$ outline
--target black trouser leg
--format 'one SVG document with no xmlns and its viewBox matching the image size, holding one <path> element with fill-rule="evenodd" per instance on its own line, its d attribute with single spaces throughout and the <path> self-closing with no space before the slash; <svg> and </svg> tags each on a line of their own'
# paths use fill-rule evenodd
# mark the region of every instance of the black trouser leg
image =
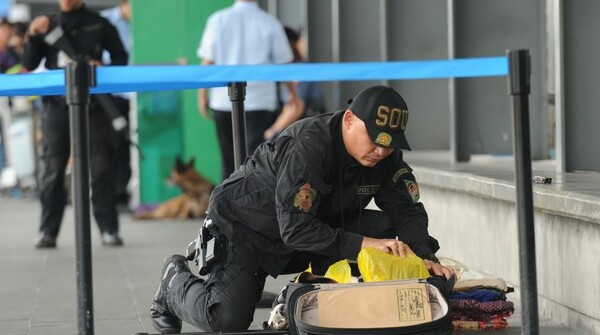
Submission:
<svg viewBox="0 0 600 335">
<path fill-rule="evenodd" d="M 110 117 L 102 110 L 98 109 L 90 110 L 90 162 L 91 174 L 92 200 L 94 216 L 101 232 L 117 233 L 119 229 L 118 218 L 116 207 L 115 171 L 116 161 L 117 135 L 112 127 Z"/>
<path fill-rule="evenodd" d="M 216 123 L 218 139 L 221 151 L 222 161 L 222 180 L 228 178 L 237 168 L 234 164 L 233 139 L 231 113 L 222 111 L 214 111 L 215 121 Z M 264 133 L 271 125 L 271 112 L 263 110 L 261 111 L 251 111 L 245 113 L 246 120 L 247 140 L 247 145 L 248 155 L 252 155 L 258 146 L 264 142 Z"/>
<path fill-rule="evenodd" d="M 176 276 L 168 293 L 168 305 L 171 312 L 179 318 L 205 331 L 224 331 L 237 332 L 246 330 L 251 325 L 256 305 L 262 290 L 253 270 L 243 265 L 232 263 L 227 263 L 220 265 L 216 265 L 206 281 L 201 279 L 190 272 L 185 272 Z"/>
<path fill-rule="evenodd" d="M 247 144 L 248 154 L 251 155 L 253 154 L 257 147 L 265 141 L 264 137 L 264 133 L 272 124 L 272 112 L 264 110 L 259 111 L 254 111 L 246 113 L 247 131 Z"/>
<path fill-rule="evenodd" d="M 122 136 L 117 137 L 116 162 L 115 176 L 117 199 L 118 204 L 127 205 L 129 202 L 129 195 L 127 187 L 131 176 L 131 168 L 130 163 L 131 159 L 130 154 L 130 145 L 128 137 Z M 119 114 L 127 119 L 126 133 L 129 134 L 130 130 L 129 123 L 129 116 L 130 104 L 129 100 L 115 95 L 114 100 L 119 112 Z"/>
<path fill-rule="evenodd" d="M 43 136 L 43 155 L 44 167 L 40 191 L 40 197 L 42 208 L 42 213 L 40 231 L 54 237 L 58 235 L 67 200 L 67 193 L 65 187 L 65 170 L 70 152 L 69 116 L 68 111 L 64 106 L 60 106 L 52 103 L 44 103 L 44 110 L 41 114 L 41 125 Z"/>
<path fill-rule="evenodd" d="M 222 174 L 222 180 L 227 179 L 235 169 L 234 166 L 234 160 L 232 131 L 231 114 L 230 112 L 214 111 L 215 122 L 216 126 L 218 140 L 221 154 Z"/>
</svg>

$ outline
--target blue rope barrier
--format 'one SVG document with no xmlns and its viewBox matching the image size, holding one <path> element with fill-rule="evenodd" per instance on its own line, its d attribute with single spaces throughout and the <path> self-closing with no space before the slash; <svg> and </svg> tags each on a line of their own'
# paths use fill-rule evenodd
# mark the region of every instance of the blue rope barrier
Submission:
<svg viewBox="0 0 600 335">
<path fill-rule="evenodd" d="M 278 65 L 204 66 L 198 65 L 183 66 L 173 65 L 106 66 L 97 68 L 97 86 L 91 89 L 92 94 L 111 93 L 204 88 L 226 86 L 228 82 L 261 81 L 330 81 L 430 79 L 504 76 L 508 75 L 508 61 L 506 57 L 486 57 L 448 60 L 375 62 L 331 63 L 309 63 Z M 35 95 L 65 95 L 64 70 L 52 70 L 47 72 L 32 74 L 0 75 L 0 96 Z"/>
</svg>

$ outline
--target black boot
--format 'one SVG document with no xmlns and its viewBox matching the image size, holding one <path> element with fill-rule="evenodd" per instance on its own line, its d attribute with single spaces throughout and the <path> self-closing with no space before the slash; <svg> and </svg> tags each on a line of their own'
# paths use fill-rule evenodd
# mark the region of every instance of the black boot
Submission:
<svg viewBox="0 0 600 335">
<path fill-rule="evenodd" d="M 174 255 L 173 256 L 167 257 L 163 263 L 161 271 L 161 283 L 153 299 L 150 310 L 153 326 L 162 334 L 177 334 L 181 332 L 182 322 L 178 317 L 172 314 L 168 307 L 167 300 L 167 293 L 173 279 L 176 275 L 182 272 L 190 272 L 187 260 L 183 255 Z"/>
</svg>

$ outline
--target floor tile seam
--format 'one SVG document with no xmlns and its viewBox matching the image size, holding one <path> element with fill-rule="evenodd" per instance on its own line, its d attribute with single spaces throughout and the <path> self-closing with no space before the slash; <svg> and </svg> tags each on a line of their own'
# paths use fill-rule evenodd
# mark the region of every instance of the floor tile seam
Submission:
<svg viewBox="0 0 600 335">
<path fill-rule="evenodd" d="M 137 316 L 137 320 L 143 332 L 145 331 L 140 308 L 138 304 L 137 299 L 135 299 L 135 288 L 131 279 L 126 270 L 127 269 L 125 264 L 123 255 L 122 251 L 117 252 L 118 257 L 120 266 L 125 278 L 133 303 Z"/>
<path fill-rule="evenodd" d="M 70 323 L 77 323 L 78 321 L 77 317 L 72 319 L 54 320 L 43 320 L 32 323 L 34 327 L 46 325 L 50 325 Z M 124 321 L 139 320 L 139 318 L 137 317 L 110 317 L 106 316 L 102 317 L 96 317 L 95 315 L 94 319 L 94 323 L 97 323 L 99 321 Z"/>
<path fill-rule="evenodd" d="M 46 272 L 48 265 L 48 257 L 49 257 L 48 253 L 44 253 L 43 258 L 43 263 L 42 261 L 43 266 L 38 268 L 39 269 L 37 274 L 38 276 L 38 283 L 36 287 L 35 297 L 33 301 L 29 318 L 27 325 L 27 329 L 26 333 L 29 334 L 31 328 L 33 323 L 33 316 L 37 307 L 40 297 L 42 282 L 44 277 L 39 274 L 42 273 L 48 273 Z"/>
<path fill-rule="evenodd" d="M 32 328 L 38 327 L 47 326 L 57 325 L 75 323 L 75 324 L 79 321 L 76 319 L 64 319 L 60 320 L 43 320 L 37 321 L 32 323 Z"/>
</svg>

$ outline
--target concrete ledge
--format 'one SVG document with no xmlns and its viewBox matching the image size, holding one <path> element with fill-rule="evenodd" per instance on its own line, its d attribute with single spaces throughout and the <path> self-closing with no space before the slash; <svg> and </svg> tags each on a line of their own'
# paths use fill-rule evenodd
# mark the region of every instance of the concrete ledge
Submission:
<svg viewBox="0 0 600 335">
<path fill-rule="evenodd" d="M 420 185 L 429 185 L 433 187 L 460 191 L 480 196 L 504 201 L 515 202 L 516 198 L 514 178 L 513 172 L 494 172 L 495 178 L 477 175 L 469 173 L 443 170 L 419 166 L 413 171 Z M 534 206 L 538 209 L 557 215 L 593 222 L 600 223 L 600 197 L 583 193 L 561 189 L 556 189 L 556 183 L 561 182 L 561 178 L 554 177 L 554 185 L 534 185 L 533 190 Z"/>
<path fill-rule="evenodd" d="M 421 198 L 427 209 L 430 219 L 430 231 L 440 242 L 441 247 L 440 254 L 463 262 L 472 269 L 491 276 L 498 276 L 519 288 L 519 259 L 515 189 L 512 170 L 506 169 L 482 170 L 479 174 L 472 169 L 468 172 L 434 168 L 412 164 L 421 190 Z M 538 281 L 539 310 L 542 315 L 569 326 L 584 334 L 598 334 L 600 329 L 600 251 L 600 197 L 570 190 L 574 184 L 565 182 L 560 176 L 552 176 L 558 182 L 552 185 L 534 185 L 534 216 L 536 239 L 536 257 Z M 587 185 L 585 181 L 577 185 Z"/>
</svg>

